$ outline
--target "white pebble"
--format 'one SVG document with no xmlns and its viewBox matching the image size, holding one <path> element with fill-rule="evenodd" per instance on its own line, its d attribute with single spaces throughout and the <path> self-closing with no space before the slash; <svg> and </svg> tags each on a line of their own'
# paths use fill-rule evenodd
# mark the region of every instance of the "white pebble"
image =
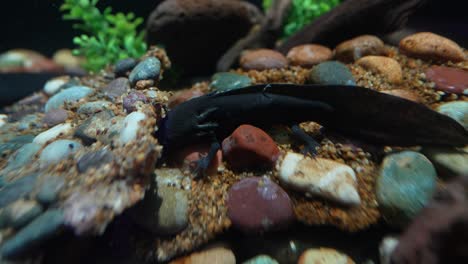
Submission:
<svg viewBox="0 0 468 264">
<path fill-rule="evenodd" d="M 60 87 L 66 83 L 68 78 L 62 77 L 56 77 L 46 82 L 46 83 L 44 86 L 44 92 L 48 94 L 48 95 L 52 95 L 56 93 L 60 88 Z"/>
<path fill-rule="evenodd" d="M 71 140 L 58 140 L 53 142 L 45 147 L 42 151 L 39 159 L 41 167 L 45 167 L 51 164 L 59 162 L 79 150 L 83 146 L 79 142 Z"/>
<path fill-rule="evenodd" d="M 120 133 L 120 143 L 125 144 L 132 140 L 136 139 L 137 133 L 140 126 L 138 123 L 146 118 L 145 114 L 144 114 L 140 112 L 133 112 L 127 116 L 124 120 L 124 124 L 122 129 Z"/>
<path fill-rule="evenodd" d="M 72 128 L 71 124 L 67 123 L 63 123 L 55 126 L 43 132 L 36 136 L 33 140 L 34 143 L 38 144 L 43 145 L 50 141 L 55 139 L 60 136 L 64 135 L 68 135 L 72 133 Z"/>
<path fill-rule="evenodd" d="M 351 167 L 334 161 L 321 158 L 316 158 L 312 159 L 303 155 L 291 152 L 288 152 L 279 162 L 277 167 L 279 172 L 280 180 L 282 183 L 304 193 L 308 196 L 318 196 L 340 202 L 349 205 L 359 205 L 361 200 L 356 188 L 357 182 L 355 173 Z"/>
</svg>

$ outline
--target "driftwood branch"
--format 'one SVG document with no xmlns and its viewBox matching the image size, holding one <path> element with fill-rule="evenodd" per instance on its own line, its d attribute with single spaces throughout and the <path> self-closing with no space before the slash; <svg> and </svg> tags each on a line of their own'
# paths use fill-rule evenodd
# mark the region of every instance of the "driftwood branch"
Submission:
<svg viewBox="0 0 468 264">
<path fill-rule="evenodd" d="M 345 40 L 363 34 L 382 34 L 392 32 L 402 27 L 406 24 L 409 16 L 427 0 L 347 0 L 329 12 L 320 17 L 289 38 L 278 47 L 279 52 L 285 53 L 295 46 L 308 43 L 316 43 L 332 47 Z"/>
<path fill-rule="evenodd" d="M 267 12 L 262 22 L 258 25 L 253 26 L 249 33 L 243 38 L 239 40 L 218 60 L 217 67 L 217 71 L 227 71 L 237 60 L 243 50 L 247 49 L 264 47 L 267 48 L 273 48 L 277 39 L 278 39 L 281 33 L 283 23 L 291 5 L 291 0 L 274 0 L 271 6 Z"/>
</svg>

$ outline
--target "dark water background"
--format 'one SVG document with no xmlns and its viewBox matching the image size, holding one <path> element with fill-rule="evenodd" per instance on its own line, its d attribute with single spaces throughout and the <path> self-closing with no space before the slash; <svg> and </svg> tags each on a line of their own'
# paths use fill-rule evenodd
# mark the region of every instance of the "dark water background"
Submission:
<svg viewBox="0 0 468 264">
<path fill-rule="evenodd" d="M 72 29 L 72 23 L 68 21 L 62 21 L 59 7 L 63 1 L 60 0 L 2 0 L 0 4 L 0 52 L 14 48 L 26 48 L 36 50 L 49 56 L 53 54 L 58 48 L 73 48 L 72 38 L 79 33 Z M 464 47 L 468 47 L 468 29 L 467 0 L 428 0 L 426 5 L 410 19 L 410 25 L 419 30 L 428 30 L 440 33 L 456 41 Z M 100 0 L 100 7 L 112 6 L 115 11 L 132 12 L 139 16 L 146 18 L 161 0 Z M 262 0 L 249 0 L 259 5 Z"/>
</svg>

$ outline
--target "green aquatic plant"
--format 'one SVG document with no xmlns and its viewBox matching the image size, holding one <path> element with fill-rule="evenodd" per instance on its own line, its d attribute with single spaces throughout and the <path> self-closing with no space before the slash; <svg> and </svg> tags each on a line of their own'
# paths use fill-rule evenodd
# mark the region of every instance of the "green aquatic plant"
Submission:
<svg viewBox="0 0 468 264">
<path fill-rule="evenodd" d="M 124 14 L 119 12 L 113 15 L 111 7 L 106 7 L 102 13 L 96 6 L 99 0 L 65 0 L 59 9 L 64 12 L 63 19 L 77 21 L 74 25 L 74 28 L 81 30 L 86 34 L 78 36 L 73 39 L 74 44 L 78 45 L 78 48 L 74 50 L 74 54 L 83 56 L 87 59 L 84 65 L 85 69 L 92 71 L 97 71 L 108 65 L 125 58 L 132 57 L 137 58 L 144 54 L 147 48 L 144 38 L 144 31 L 138 32 L 137 27 L 143 23 L 143 18 L 137 17 L 132 13 Z"/>
<path fill-rule="evenodd" d="M 306 25 L 312 21 L 330 10 L 339 4 L 342 0 L 292 0 L 291 7 L 287 16 L 285 22 L 283 26 L 283 37 L 285 38 L 290 36 L 301 29 Z M 271 5 L 273 0 L 263 0 L 263 6 L 266 11 Z"/>
</svg>

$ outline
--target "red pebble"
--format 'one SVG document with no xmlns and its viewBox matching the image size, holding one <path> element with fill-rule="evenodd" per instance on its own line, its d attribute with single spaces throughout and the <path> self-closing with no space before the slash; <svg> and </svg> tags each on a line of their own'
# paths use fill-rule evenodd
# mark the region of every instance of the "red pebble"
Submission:
<svg viewBox="0 0 468 264">
<path fill-rule="evenodd" d="M 197 161 L 207 155 L 211 145 L 194 145 L 188 147 L 184 149 L 178 154 L 177 161 L 182 166 L 182 170 L 186 171 L 193 172 L 196 167 L 195 166 Z M 222 152 L 218 151 L 215 157 L 211 162 L 206 172 L 209 176 L 217 173 L 217 169 L 222 163 Z"/>
<path fill-rule="evenodd" d="M 287 193 L 279 186 L 268 178 L 254 177 L 249 177 L 243 179 L 232 186 L 228 192 L 228 197 L 226 203 L 228 210 L 228 216 L 234 227 L 246 233 L 258 233 L 287 227 L 295 218 L 292 203 Z"/>
<path fill-rule="evenodd" d="M 170 98 L 169 103 L 169 107 L 172 108 L 179 104 L 180 104 L 191 99 L 204 95 L 204 94 L 201 90 L 197 89 L 191 89 L 176 94 Z"/>
<path fill-rule="evenodd" d="M 433 66 L 428 68 L 425 73 L 428 80 L 433 81 L 436 85 L 436 89 L 439 90 L 450 93 L 461 94 L 468 94 L 468 71 L 463 70 L 454 68 L 439 66 Z"/>
<path fill-rule="evenodd" d="M 241 125 L 227 138 L 222 143 L 223 154 L 230 166 L 234 169 L 243 169 L 251 167 L 273 167 L 279 155 L 279 150 L 276 144 L 271 137 L 262 130 L 256 127 L 249 125 Z"/>
</svg>

